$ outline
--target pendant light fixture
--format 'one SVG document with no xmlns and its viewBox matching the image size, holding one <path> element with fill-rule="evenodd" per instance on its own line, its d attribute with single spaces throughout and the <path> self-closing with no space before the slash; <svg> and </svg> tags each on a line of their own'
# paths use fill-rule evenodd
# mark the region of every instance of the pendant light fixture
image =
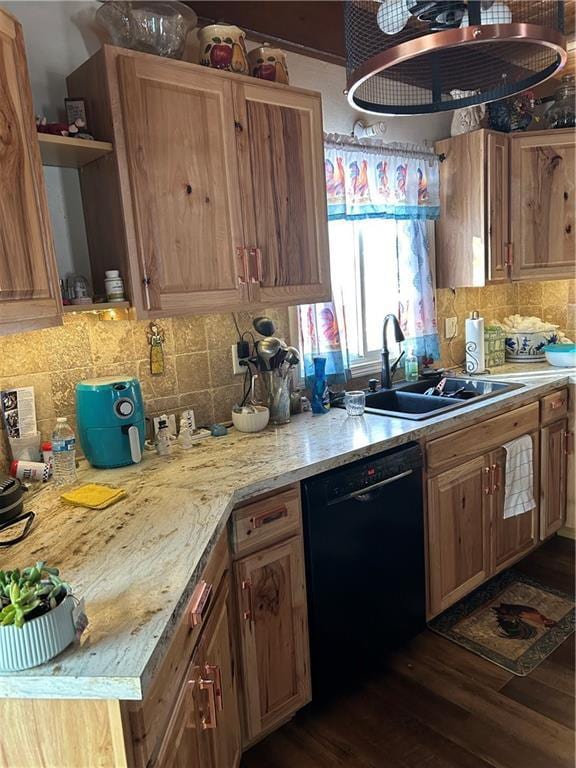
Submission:
<svg viewBox="0 0 576 768">
<path fill-rule="evenodd" d="M 406 115 L 446 111 L 502 99 L 532 87 L 554 75 L 566 62 L 566 45 L 564 35 L 564 0 L 346 0 L 345 5 L 345 31 L 347 62 L 348 100 L 357 109 L 373 114 Z"/>
</svg>

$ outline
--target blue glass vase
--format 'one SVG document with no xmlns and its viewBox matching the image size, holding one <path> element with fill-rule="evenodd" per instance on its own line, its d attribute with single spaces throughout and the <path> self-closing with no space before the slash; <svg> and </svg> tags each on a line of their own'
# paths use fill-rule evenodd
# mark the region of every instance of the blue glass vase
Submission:
<svg viewBox="0 0 576 768">
<path fill-rule="evenodd" d="M 314 379 L 312 389 L 312 396 L 311 403 L 312 413 L 318 415 L 327 413 L 329 409 L 329 400 L 326 376 L 326 358 L 322 357 L 313 357 L 314 371 Z"/>
</svg>

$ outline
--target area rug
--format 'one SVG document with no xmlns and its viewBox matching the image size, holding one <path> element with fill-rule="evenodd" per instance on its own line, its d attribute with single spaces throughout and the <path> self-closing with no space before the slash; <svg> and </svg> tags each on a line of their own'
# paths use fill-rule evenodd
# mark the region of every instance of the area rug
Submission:
<svg viewBox="0 0 576 768">
<path fill-rule="evenodd" d="M 575 612 L 573 599 L 567 594 L 549 587 L 518 572 L 506 571 L 479 588 L 428 624 L 431 630 L 468 649 L 519 676 L 527 675 L 558 647 L 562 642 L 574 632 Z"/>
</svg>

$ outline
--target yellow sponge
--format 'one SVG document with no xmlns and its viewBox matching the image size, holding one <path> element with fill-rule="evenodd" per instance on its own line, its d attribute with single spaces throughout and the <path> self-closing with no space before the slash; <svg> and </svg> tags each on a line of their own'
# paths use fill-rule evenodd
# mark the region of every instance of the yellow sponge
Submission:
<svg viewBox="0 0 576 768">
<path fill-rule="evenodd" d="M 87 484 L 74 490 L 61 494 L 61 499 L 68 503 L 93 509 L 104 509 L 126 496 L 126 492 L 122 489 L 114 488 L 97 484 Z"/>
</svg>

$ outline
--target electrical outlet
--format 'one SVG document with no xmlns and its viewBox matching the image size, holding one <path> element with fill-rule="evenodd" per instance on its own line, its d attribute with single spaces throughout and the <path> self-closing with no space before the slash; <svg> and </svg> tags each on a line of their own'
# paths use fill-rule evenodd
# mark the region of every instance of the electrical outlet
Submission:
<svg viewBox="0 0 576 768">
<path fill-rule="evenodd" d="M 450 339 L 454 338 L 457 334 L 457 317 L 451 317 L 445 319 L 445 338 Z"/>
<path fill-rule="evenodd" d="M 168 428 L 171 435 L 175 436 L 177 435 L 176 418 L 175 414 L 169 414 L 167 420 L 168 424 Z M 160 417 L 154 417 L 153 420 L 154 436 L 156 436 L 159 426 Z"/>
<path fill-rule="evenodd" d="M 238 349 L 236 344 L 232 344 L 231 348 L 232 362 L 233 374 L 236 375 L 244 374 L 246 370 L 245 366 L 240 365 L 240 359 L 238 355 Z"/>
</svg>

